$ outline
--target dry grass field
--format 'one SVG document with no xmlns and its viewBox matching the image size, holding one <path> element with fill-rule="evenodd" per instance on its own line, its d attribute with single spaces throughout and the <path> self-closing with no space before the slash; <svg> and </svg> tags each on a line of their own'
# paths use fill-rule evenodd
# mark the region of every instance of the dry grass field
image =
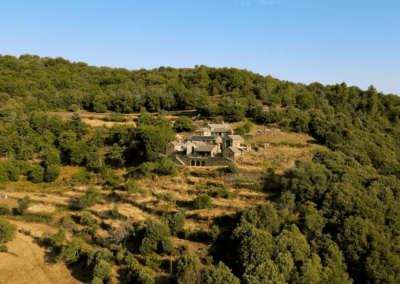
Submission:
<svg viewBox="0 0 400 284">
<path fill-rule="evenodd" d="M 99 185 L 103 195 L 103 202 L 88 208 L 98 222 L 101 228 L 95 233 L 106 238 L 110 229 L 133 224 L 139 224 L 148 218 L 159 220 L 163 212 L 174 212 L 180 207 L 187 208 L 185 229 L 191 228 L 192 232 L 209 231 L 214 219 L 222 215 L 233 215 L 241 208 L 246 208 L 270 202 L 279 192 L 277 185 L 281 176 L 295 166 L 296 161 L 313 159 L 313 151 L 324 148 L 306 134 L 271 130 L 279 127 L 272 127 L 267 135 L 259 135 L 257 129 L 264 130 L 264 126 L 255 125 L 250 133 L 254 140 L 246 141 L 254 147 L 247 153 L 234 159 L 240 171 L 238 175 L 223 174 L 215 178 L 194 176 L 192 171 L 209 171 L 222 170 L 216 167 L 181 167 L 175 176 L 155 176 L 138 181 L 140 188 L 147 191 L 147 195 L 130 195 L 124 190 L 105 190 Z M 87 185 L 72 185 L 65 182 L 80 168 L 67 166 L 63 167 L 59 180 L 52 185 L 41 184 L 35 185 L 23 180 L 16 183 L 7 183 L 0 191 L 0 204 L 7 204 L 12 208 L 18 207 L 18 201 L 27 195 L 35 202 L 27 212 L 33 214 L 45 213 L 52 217 L 52 222 L 34 222 L 18 217 L 6 217 L 10 222 L 16 225 L 18 229 L 31 230 L 30 236 L 17 232 L 15 239 L 7 244 L 10 252 L 18 254 L 0 253 L 0 280 L 3 284 L 36 283 L 87 283 L 91 281 L 91 275 L 87 276 L 83 267 L 68 266 L 63 263 L 54 263 L 55 252 L 41 245 L 39 239 L 44 232 L 56 233 L 60 225 L 60 220 L 66 216 L 73 216 L 82 212 L 73 208 L 77 205 L 78 197 L 86 191 Z M 197 209 L 193 207 L 193 200 L 198 193 L 206 191 L 203 185 L 211 185 L 217 187 L 228 187 L 233 197 L 228 199 L 212 197 L 212 209 Z M 177 259 L 181 254 L 194 253 L 205 254 L 209 245 L 207 241 L 190 241 L 173 236 L 172 240 L 175 248 L 187 246 L 187 251 L 176 250 L 173 259 Z M 83 120 L 93 127 L 104 125 L 110 126 L 114 123 L 100 120 L 106 115 L 81 112 Z M 121 267 L 115 266 L 112 271 L 112 283 L 123 283 L 126 276 Z M 159 194 L 171 193 L 176 201 L 172 203 L 165 202 L 156 198 Z M 123 220 L 115 220 L 108 213 L 117 205 Z M 169 117 L 174 121 L 181 115 L 192 115 L 190 111 L 183 113 L 171 113 Z M 129 120 L 125 124 L 134 125 L 138 114 L 126 115 Z M 155 276 L 160 281 L 167 276 L 166 272 L 160 270 Z M 288 143 L 302 143 L 304 147 L 290 147 Z M 62 113 L 63 118 L 71 117 L 72 113 Z M 205 121 L 196 121 L 197 126 L 201 127 Z M 268 172 L 268 168 L 274 168 L 274 175 Z M 236 127 L 243 123 L 236 123 L 231 126 Z M 161 260 L 167 260 L 165 255 Z"/>
</svg>

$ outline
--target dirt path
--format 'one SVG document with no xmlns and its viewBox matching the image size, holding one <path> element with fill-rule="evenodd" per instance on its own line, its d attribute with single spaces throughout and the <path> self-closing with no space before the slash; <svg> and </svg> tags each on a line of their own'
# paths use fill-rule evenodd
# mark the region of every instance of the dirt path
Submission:
<svg viewBox="0 0 400 284">
<path fill-rule="evenodd" d="M 15 224 L 20 228 L 29 229 L 33 232 L 31 236 L 27 236 L 17 232 L 13 241 L 7 243 L 8 251 L 18 254 L 18 257 L 8 253 L 0 253 L 0 281 L 5 284 L 30 284 L 34 283 L 41 284 L 41 283 L 46 284 L 48 283 L 53 284 L 59 283 L 72 284 L 82 283 L 71 276 L 71 272 L 69 271 L 64 263 L 51 264 L 46 261 L 46 256 L 51 252 L 41 247 L 34 240 L 33 236 L 38 236 L 39 232 L 50 231 L 53 229 L 40 223 L 37 228 L 31 224 L 22 222 L 10 221 Z"/>
</svg>

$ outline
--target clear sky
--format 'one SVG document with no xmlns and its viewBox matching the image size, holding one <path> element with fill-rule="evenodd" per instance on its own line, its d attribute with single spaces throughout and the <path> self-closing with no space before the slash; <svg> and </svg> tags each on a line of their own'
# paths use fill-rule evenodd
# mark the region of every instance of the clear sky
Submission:
<svg viewBox="0 0 400 284">
<path fill-rule="evenodd" d="M 348 86 L 356 85 L 365 90 L 372 84 L 380 91 L 400 95 L 400 1 L 340 0 L 333 1 L 317 0 L 281 0 L 277 1 L 261 0 L 236 1 L 214 0 L 163 0 L 123 1 L 83 0 L 79 1 L 3 0 L 1 4 L 0 29 L 0 54 L 18 56 L 26 53 L 52 57 L 62 57 L 71 61 L 80 61 L 97 66 L 122 67 L 132 70 L 143 68 L 150 69 L 164 66 L 193 68 L 195 64 L 213 67 L 234 67 L 272 76 L 279 79 L 308 84 L 317 81 L 325 85 L 346 82 Z"/>
</svg>

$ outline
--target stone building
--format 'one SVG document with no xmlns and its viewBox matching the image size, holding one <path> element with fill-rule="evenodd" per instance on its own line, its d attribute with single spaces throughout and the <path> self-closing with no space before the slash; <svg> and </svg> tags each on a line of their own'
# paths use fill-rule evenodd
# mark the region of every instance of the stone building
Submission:
<svg viewBox="0 0 400 284">
<path fill-rule="evenodd" d="M 194 136 L 189 137 L 183 141 L 173 141 L 168 143 L 166 147 L 166 153 L 169 158 L 179 165 L 198 166 L 227 166 L 233 161 L 229 159 L 235 157 L 247 151 L 248 150 L 247 146 L 240 144 L 244 142 L 244 138 L 238 135 L 233 135 L 233 130 L 229 125 L 221 124 L 208 124 L 196 131 Z"/>
</svg>

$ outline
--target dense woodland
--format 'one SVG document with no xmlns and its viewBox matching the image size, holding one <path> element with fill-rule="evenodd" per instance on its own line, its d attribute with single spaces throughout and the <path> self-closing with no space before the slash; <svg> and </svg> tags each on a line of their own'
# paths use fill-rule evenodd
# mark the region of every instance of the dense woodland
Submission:
<svg viewBox="0 0 400 284">
<path fill-rule="evenodd" d="M 166 67 L 150 70 L 141 69 L 133 71 L 89 66 L 85 63 L 72 63 L 62 58 L 41 58 L 37 56 L 24 55 L 19 58 L 0 55 L 0 182 L 18 181 L 21 175 L 26 176 L 34 183 L 53 182 L 59 177 L 61 165 L 82 165 L 81 175 L 97 174 L 108 187 L 118 186 L 120 181 L 114 171 L 120 167 L 127 167 L 126 187 L 135 190 L 134 180 L 151 174 L 168 175 L 176 171 L 176 165 L 158 155 L 179 130 L 185 130 L 185 122 L 179 127 L 172 127 L 172 122 L 160 115 L 154 119 L 148 112 L 195 109 L 203 116 L 211 120 L 240 121 L 247 119 L 260 124 L 277 124 L 292 131 L 308 133 L 331 150 L 316 152 L 312 162 L 298 162 L 297 167 L 280 178 L 281 196 L 272 202 L 259 207 L 239 211 L 235 216 L 222 216 L 215 220 L 215 228 L 221 228 L 220 234 L 215 234 L 210 251 L 213 260 L 206 268 L 194 254 L 182 259 L 176 264 L 176 282 L 182 283 L 400 283 L 400 98 L 392 94 L 384 95 L 371 86 L 366 90 L 341 84 L 324 86 L 320 83 L 304 84 L 282 81 L 245 70 L 199 66 L 182 69 Z M 170 236 L 178 234 L 184 221 L 179 212 L 158 223 L 146 221 L 133 233 L 143 255 L 149 255 L 158 249 L 166 253 L 171 251 Z M 76 113 L 81 109 L 93 112 L 142 113 L 135 127 L 118 125 L 91 130 Z M 101 279 L 102 266 L 109 256 L 103 251 L 94 255 L 87 253 L 97 265 L 96 280 Z M 137 283 L 152 283 L 145 270 L 131 273 Z M 45 112 L 71 111 L 75 112 L 71 120 L 65 121 L 59 116 Z M 79 243 L 78 239 L 62 249 L 65 255 L 70 247 Z M 9 240 L 0 234 L 0 243 Z"/>
</svg>

